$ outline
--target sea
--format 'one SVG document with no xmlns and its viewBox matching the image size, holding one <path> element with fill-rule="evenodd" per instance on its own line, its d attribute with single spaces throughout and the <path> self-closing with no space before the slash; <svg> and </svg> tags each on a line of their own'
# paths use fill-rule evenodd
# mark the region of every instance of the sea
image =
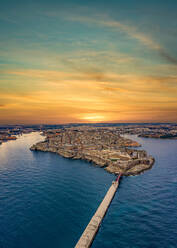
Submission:
<svg viewBox="0 0 177 248">
<path fill-rule="evenodd" d="M 116 175 L 110 174 L 103 169 L 85 161 L 67 159 L 53 153 L 34 151 L 30 151 L 30 146 L 37 142 L 41 141 L 45 138 L 38 132 L 20 135 L 17 140 L 4 143 L 0 146 L 0 248 L 70 248 L 74 247 L 88 223 L 98 207 L 111 184 Z M 145 172 L 137 176 L 123 177 L 117 192 L 100 227 L 92 246 L 94 248 L 177 248 L 177 140 L 142 138 L 132 135 L 125 136 L 131 138 L 142 144 L 142 149 L 144 149 L 155 158 L 155 163 L 152 169 Z"/>
</svg>

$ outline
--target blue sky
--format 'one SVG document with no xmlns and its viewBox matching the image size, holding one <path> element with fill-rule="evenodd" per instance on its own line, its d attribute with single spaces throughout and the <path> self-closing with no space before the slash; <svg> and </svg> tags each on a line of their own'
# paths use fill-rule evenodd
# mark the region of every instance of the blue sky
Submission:
<svg viewBox="0 0 177 248">
<path fill-rule="evenodd" d="M 176 121 L 177 105 L 177 41 L 177 1 L 173 0 L 165 1 L 161 0 L 149 1 L 128 0 L 120 1 L 47 1 L 18 1 L 2 0 L 0 11 L 0 71 L 1 75 L 0 82 L 0 111 L 1 117 L 0 122 L 29 123 L 33 117 L 33 123 L 49 123 L 99 121 Z"/>
</svg>

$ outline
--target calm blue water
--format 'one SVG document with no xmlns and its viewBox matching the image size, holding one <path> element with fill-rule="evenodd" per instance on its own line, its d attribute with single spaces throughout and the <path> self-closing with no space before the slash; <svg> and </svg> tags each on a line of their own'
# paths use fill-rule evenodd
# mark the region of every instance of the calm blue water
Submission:
<svg viewBox="0 0 177 248">
<path fill-rule="evenodd" d="M 92 166 L 88 163 L 81 161 L 65 159 L 55 154 L 39 152 L 30 152 L 29 147 L 34 143 L 44 138 L 37 133 L 24 135 L 15 141 L 11 141 L 0 146 L 0 248 L 72 248 L 75 244 L 94 213 L 115 176 L 109 174 L 102 169 Z M 142 143 L 144 148 L 155 157 L 156 161 L 155 166 L 150 170 L 139 176 L 124 178 L 104 220 L 93 244 L 94 248 L 126 248 L 130 247 L 157 248 L 173 248 L 177 247 L 177 140 L 161 140 L 138 138 L 134 138 Z"/>
</svg>

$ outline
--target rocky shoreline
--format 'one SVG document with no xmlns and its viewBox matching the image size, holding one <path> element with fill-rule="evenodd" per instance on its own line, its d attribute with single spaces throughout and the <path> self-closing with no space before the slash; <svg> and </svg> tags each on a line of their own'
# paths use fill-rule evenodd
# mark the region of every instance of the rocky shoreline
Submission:
<svg viewBox="0 0 177 248">
<path fill-rule="evenodd" d="M 108 172 L 116 174 L 121 173 L 126 176 L 139 174 L 149 169 L 153 166 L 155 159 L 151 156 L 147 155 L 146 151 L 142 150 L 138 150 L 135 148 L 141 146 L 137 142 L 121 137 L 115 128 L 98 128 L 80 127 L 75 128 L 71 128 L 48 131 L 45 133 L 46 137 L 45 141 L 37 143 L 30 148 L 32 151 L 36 151 L 51 152 L 56 153 L 66 158 L 86 160 L 100 167 L 104 168 Z"/>
</svg>

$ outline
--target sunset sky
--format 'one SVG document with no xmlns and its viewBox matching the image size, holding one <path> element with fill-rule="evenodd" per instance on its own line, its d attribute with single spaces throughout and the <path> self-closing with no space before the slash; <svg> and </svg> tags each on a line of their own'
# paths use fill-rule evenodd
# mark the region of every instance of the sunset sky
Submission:
<svg viewBox="0 0 177 248">
<path fill-rule="evenodd" d="M 77 122 L 177 122 L 177 0 L 111 0 L 107 1 L 95 0 L 64 0 L 32 0 L 28 1 L 8 0 L 0 0 L 0 124 L 18 124 L 47 123 L 51 124 Z"/>
</svg>

